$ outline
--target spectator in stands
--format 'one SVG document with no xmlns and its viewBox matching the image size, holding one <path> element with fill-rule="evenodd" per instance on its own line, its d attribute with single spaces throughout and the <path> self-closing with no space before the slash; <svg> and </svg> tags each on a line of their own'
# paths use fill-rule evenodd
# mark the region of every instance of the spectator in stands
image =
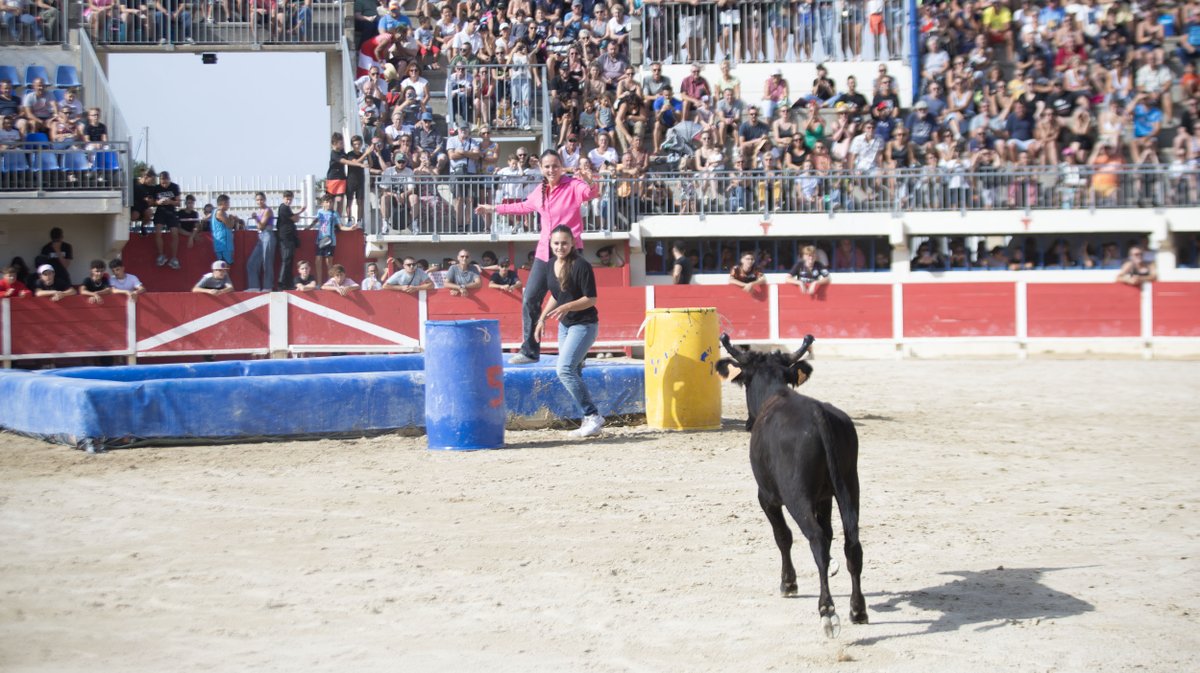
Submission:
<svg viewBox="0 0 1200 673">
<path fill-rule="evenodd" d="M 738 149 L 741 156 L 749 163 L 753 163 L 756 156 L 762 152 L 764 148 L 768 147 L 770 129 L 768 125 L 760 119 L 758 107 L 751 106 L 747 111 L 747 120 L 741 124 L 738 130 Z"/>
<path fill-rule="evenodd" d="M 1027 152 L 1035 155 L 1041 150 L 1041 146 L 1034 137 L 1034 129 L 1036 120 L 1024 100 L 1017 100 L 1007 118 L 1005 124 L 1005 128 L 1009 137 L 1006 146 L 1009 162 L 1016 162 L 1019 153 Z"/>
<path fill-rule="evenodd" d="M 321 197 L 321 208 L 316 212 L 314 226 L 317 238 L 316 247 L 316 256 L 324 259 L 324 267 L 326 272 L 331 272 L 336 246 L 336 236 L 338 230 L 347 231 L 355 230 L 353 226 L 342 225 L 339 215 L 332 209 L 333 203 L 332 195 L 326 194 Z M 317 282 L 321 284 L 321 268 L 318 264 L 316 271 Z"/>
<path fill-rule="evenodd" d="M 90 35 L 101 38 L 107 34 L 114 12 L 117 8 L 116 0 L 88 0 L 82 11 L 81 18 L 89 23 Z"/>
<path fill-rule="evenodd" d="M 341 212 L 342 202 L 345 196 L 347 188 L 347 180 L 346 165 L 351 155 L 345 151 L 345 141 L 341 133 L 334 132 L 331 136 L 331 146 L 330 157 L 324 187 L 326 193 L 334 197 L 337 210 Z"/>
<path fill-rule="evenodd" d="M 0 298 L 20 298 L 32 296 L 32 293 L 20 278 L 20 273 L 17 268 L 11 265 L 3 268 L 3 276 L 0 280 Z"/>
<path fill-rule="evenodd" d="M 340 264 L 333 264 L 330 270 L 330 276 L 321 287 L 326 290 L 334 291 L 344 297 L 351 291 L 359 289 L 359 285 L 347 276 L 344 266 Z"/>
<path fill-rule="evenodd" d="M 102 304 L 104 295 L 112 294 L 112 288 L 106 273 L 106 266 L 103 260 L 93 260 L 90 265 L 90 272 L 88 278 L 85 278 L 79 289 L 81 295 L 89 297 L 89 302 L 93 304 Z"/>
<path fill-rule="evenodd" d="M 366 266 L 364 280 L 361 284 L 360 288 L 364 291 L 377 291 L 382 290 L 383 286 L 379 274 L 378 265 L 374 262 L 369 262 Z"/>
<path fill-rule="evenodd" d="M 42 247 L 35 263 L 39 265 L 48 264 L 54 269 L 58 278 L 67 284 L 72 285 L 69 267 L 73 259 L 73 246 L 64 240 L 64 231 L 59 227 L 53 227 L 50 231 L 50 241 Z"/>
<path fill-rule="evenodd" d="M 214 254 L 219 261 L 230 263 L 233 258 L 234 250 L 234 232 L 245 224 L 241 219 L 229 211 L 230 199 L 228 195 L 222 194 L 217 197 L 217 203 L 210 220 L 209 228 L 213 238 Z"/>
<path fill-rule="evenodd" d="M 88 109 L 86 115 L 86 121 L 80 123 L 80 127 L 79 131 L 86 142 L 85 149 L 92 150 L 98 150 L 103 148 L 108 142 L 108 131 L 106 125 L 100 120 L 101 112 L 99 108 L 94 107 Z"/>
<path fill-rule="evenodd" d="M 470 176 L 480 175 L 480 162 L 483 157 L 479 140 L 471 137 L 469 123 L 459 123 L 457 134 L 449 138 L 446 144 L 451 176 L 460 176 L 463 179 L 452 179 L 454 218 L 459 224 L 459 230 L 465 231 L 470 229 L 471 211 L 477 198 L 481 183 L 472 180 Z"/>
<path fill-rule="evenodd" d="M 278 289 L 287 290 L 293 288 L 295 284 L 293 277 L 293 263 L 295 251 L 301 244 L 296 226 L 307 206 L 301 206 L 297 209 L 292 208 L 294 193 L 290 190 L 285 190 L 282 194 L 282 201 L 276 210 L 276 241 L 278 246 L 280 258 L 280 271 L 277 281 Z"/>
<path fill-rule="evenodd" d="M 740 287 L 747 293 L 752 293 L 757 286 L 766 286 L 766 277 L 764 272 L 756 263 L 755 252 L 747 251 L 742 254 L 740 263 L 730 269 L 728 283 Z"/>
<path fill-rule="evenodd" d="M 1138 92 L 1146 94 L 1142 101 L 1162 110 L 1162 115 L 1167 119 L 1173 119 L 1173 100 L 1171 94 L 1171 89 L 1174 83 L 1175 75 L 1164 63 L 1162 49 L 1155 49 L 1149 53 L 1149 60 L 1136 72 L 1136 84 Z"/>
<path fill-rule="evenodd" d="M 606 268 L 620 268 L 624 266 L 624 262 L 616 252 L 615 247 L 611 245 L 607 245 L 597 249 L 598 266 Z"/>
<path fill-rule="evenodd" d="M 523 285 L 516 273 L 512 268 L 509 260 L 506 258 L 499 261 L 494 270 L 490 273 L 489 280 L 490 286 L 511 293 L 520 289 Z"/>
<path fill-rule="evenodd" d="M 931 37 L 926 40 L 926 52 L 922 60 L 922 82 L 942 81 L 949 69 L 950 63 L 950 55 L 943 49 L 937 37 Z"/>
<path fill-rule="evenodd" d="M 867 269 L 866 257 L 862 250 L 849 238 L 840 238 L 833 253 L 832 265 L 834 271 L 863 271 Z"/>
<path fill-rule="evenodd" d="M 429 290 L 433 288 L 433 283 L 426 271 L 417 266 L 416 261 L 412 256 L 404 258 L 400 268 L 385 281 L 383 289 L 403 292 L 407 294 L 412 294 L 424 290 Z"/>
<path fill-rule="evenodd" d="M 785 282 L 799 286 L 803 293 L 811 296 L 816 294 L 821 287 L 830 283 L 830 273 L 827 267 L 817 259 L 817 249 L 811 245 L 801 248 L 801 257 L 792 268 L 786 278 Z"/>
<path fill-rule="evenodd" d="M 601 74 L 608 87 L 615 89 L 617 81 L 629 66 L 629 61 L 620 54 L 619 47 L 615 42 L 608 42 L 605 48 L 605 52 L 596 60 L 601 68 Z M 643 92 L 644 97 L 653 98 L 653 94 Z M 659 72 L 661 78 L 661 64 L 659 64 Z M 653 74 L 653 64 L 651 68 Z"/>
<path fill-rule="evenodd" d="M 41 25 L 39 21 L 39 17 L 34 14 L 35 9 L 31 0 L 6 0 L 0 7 L 0 15 L 8 29 L 11 41 L 15 43 L 22 41 L 21 34 L 23 27 L 29 27 L 33 32 L 38 45 L 43 44 L 45 40 Z"/>
<path fill-rule="evenodd" d="M 172 182 L 168 171 L 161 171 L 158 176 L 158 185 L 154 187 L 153 193 L 155 234 L 155 241 L 157 253 L 156 266 L 169 265 L 171 269 L 177 270 L 181 268 L 178 259 L 179 231 L 180 224 L 177 209 L 181 202 L 181 190 L 178 184 Z M 170 257 L 165 256 L 163 237 L 164 232 L 169 232 L 171 236 Z"/>
<path fill-rule="evenodd" d="M 23 133 L 29 133 L 48 130 L 50 121 L 57 109 L 57 104 L 47 90 L 44 80 L 36 77 L 23 97 L 20 111 L 24 124 Z"/>
<path fill-rule="evenodd" d="M 420 120 L 413 132 L 413 141 L 418 149 L 427 154 L 432 165 L 436 165 L 440 159 L 446 156 L 446 144 L 443 137 L 434 126 L 432 113 L 426 112 L 421 115 Z"/>
<path fill-rule="evenodd" d="M 313 266 L 306 260 L 301 260 L 297 266 L 297 273 L 294 278 L 294 283 L 293 288 L 297 291 L 313 291 L 317 289 L 318 285 L 318 280 L 313 273 Z"/>
<path fill-rule="evenodd" d="M 690 75 L 683 79 L 680 86 L 680 93 L 683 103 L 682 118 L 689 118 L 693 110 L 701 105 L 701 100 L 713 97 L 713 91 L 708 82 L 701 74 L 701 66 L 697 63 L 693 63 L 690 67 Z"/>
<path fill-rule="evenodd" d="M 1135 245 L 1129 249 L 1128 258 L 1118 273 L 1117 282 L 1138 287 L 1144 283 L 1156 281 L 1157 277 L 1156 266 L 1154 261 L 1145 260 L 1144 248 Z"/>
<path fill-rule="evenodd" d="M 600 171 L 607 164 L 615 166 L 619 160 L 619 156 L 616 150 L 611 146 L 609 137 L 607 133 L 600 133 L 596 135 L 597 147 L 592 149 L 588 154 L 588 159 L 594 171 Z"/>
<path fill-rule="evenodd" d="M 5 80 L 0 80 L 0 118 L 4 118 L 15 122 L 19 129 L 23 130 L 25 127 L 25 120 L 20 118 L 21 112 L 22 100 L 16 97 L 13 92 L 13 84 Z"/>
<path fill-rule="evenodd" d="M 359 45 L 378 34 L 379 4 L 378 0 L 354 0 L 353 5 L 355 34 L 356 40 Z"/>
<path fill-rule="evenodd" d="M 444 286 L 449 289 L 452 295 L 467 297 L 470 291 L 482 287 L 482 279 L 477 266 L 471 263 L 470 254 L 467 250 L 463 249 L 458 252 L 456 264 L 451 265 L 447 271 Z"/>
<path fill-rule="evenodd" d="M 215 260 L 211 266 L 211 271 L 203 276 L 191 290 L 196 293 L 203 293 L 216 296 L 233 292 L 234 288 L 229 272 L 230 265 L 225 260 Z"/>
<path fill-rule="evenodd" d="M 255 209 L 249 220 L 254 223 L 254 229 L 257 233 L 257 242 L 247 262 L 247 292 L 273 291 L 275 282 L 274 263 L 276 245 L 275 214 L 267 204 L 266 195 L 261 191 L 255 193 Z"/>
<path fill-rule="evenodd" d="M 533 87 L 542 85 L 540 71 L 529 66 L 536 63 L 536 56 L 530 53 L 524 42 L 518 42 L 509 56 L 508 62 L 510 66 L 508 75 L 511 88 L 511 103 L 516 124 L 527 131 L 532 128 Z"/>
<path fill-rule="evenodd" d="M 691 284 L 695 271 L 695 266 L 687 254 L 685 242 L 682 239 L 673 241 L 672 248 L 672 254 L 674 259 L 672 269 L 672 273 L 673 283 L 679 285 Z"/>
<path fill-rule="evenodd" d="M 136 301 L 136 297 L 147 290 L 135 275 L 127 273 L 122 258 L 115 258 L 109 262 L 110 277 L 109 281 L 113 294 L 125 294 L 128 301 Z"/>
<path fill-rule="evenodd" d="M 777 68 L 764 84 L 764 97 L 761 104 L 764 118 L 770 119 L 774 117 L 776 108 L 781 106 L 786 108 L 791 100 L 788 82 L 784 79 L 782 70 Z M 832 92 L 829 97 L 832 98 Z"/>
<path fill-rule="evenodd" d="M 75 295 L 76 291 L 67 278 L 56 275 L 54 266 L 50 264 L 41 264 L 38 268 L 38 276 L 34 286 L 34 294 L 38 297 L 47 297 L 52 301 L 58 302 L 64 297 Z"/>
</svg>

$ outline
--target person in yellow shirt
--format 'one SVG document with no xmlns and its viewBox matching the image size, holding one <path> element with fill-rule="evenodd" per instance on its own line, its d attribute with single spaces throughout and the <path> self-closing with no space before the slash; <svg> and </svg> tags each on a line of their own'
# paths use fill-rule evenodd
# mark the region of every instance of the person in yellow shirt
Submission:
<svg viewBox="0 0 1200 673">
<path fill-rule="evenodd" d="M 994 47 L 1003 44 L 1006 50 L 1007 60 L 1012 61 L 1014 52 L 1014 41 L 1011 27 L 1012 17 L 1012 12 L 1003 0 L 992 0 L 989 6 L 984 9 L 982 16 L 982 23 L 987 34 L 989 44 Z"/>
</svg>

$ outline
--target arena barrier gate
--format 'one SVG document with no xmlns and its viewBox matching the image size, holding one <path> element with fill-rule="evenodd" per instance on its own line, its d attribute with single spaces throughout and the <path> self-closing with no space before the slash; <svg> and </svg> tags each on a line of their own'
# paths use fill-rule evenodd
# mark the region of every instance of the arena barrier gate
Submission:
<svg viewBox="0 0 1200 673">
<path fill-rule="evenodd" d="M 986 341 L 1031 344 L 1041 340 L 1121 340 L 1150 344 L 1200 338 L 1200 282 L 1157 282 L 1136 288 L 1114 283 L 1106 273 L 1103 282 L 957 282 L 833 283 L 812 298 L 791 285 L 762 285 L 749 294 L 736 287 L 718 285 L 603 287 L 598 300 L 602 327 L 595 347 L 616 349 L 643 345 L 638 332 L 649 309 L 715 307 L 723 330 L 741 344 L 798 344 L 805 334 L 813 334 L 824 343 L 869 342 L 900 346 L 923 342 Z M 9 368 L 14 361 L 103 356 L 142 358 L 227 355 L 284 357 L 308 353 L 398 353 L 422 351 L 425 340 L 423 326 L 427 320 L 498 319 L 504 348 L 515 348 L 521 340 L 521 296 L 484 287 L 465 298 L 438 291 L 410 295 L 398 292 L 354 292 L 345 297 L 333 292 L 233 293 L 216 297 L 193 293 L 146 293 L 131 303 L 123 297 L 106 297 L 103 304 L 91 304 L 86 297 L 68 297 L 56 303 L 44 298 L 7 298 L 0 301 L 1 360 Z M 546 331 L 548 350 L 554 350 L 557 324 L 549 324 Z"/>
</svg>

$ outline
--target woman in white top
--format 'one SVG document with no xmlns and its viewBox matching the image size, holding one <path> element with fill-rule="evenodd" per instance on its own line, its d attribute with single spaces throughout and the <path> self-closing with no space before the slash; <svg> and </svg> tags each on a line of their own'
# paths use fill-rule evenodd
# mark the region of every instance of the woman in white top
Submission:
<svg viewBox="0 0 1200 673">
<path fill-rule="evenodd" d="M 619 160 L 619 156 L 617 152 L 610 144 L 609 134 L 601 132 L 596 135 L 597 147 L 591 150 L 588 154 L 588 158 L 592 165 L 593 169 L 598 170 L 603 167 L 604 163 L 608 162 L 615 165 Z"/>
<path fill-rule="evenodd" d="M 420 107 L 422 112 L 427 109 L 430 98 L 429 81 L 421 76 L 419 66 L 414 62 L 408 65 L 407 72 L 407 77 L 400 82 L 399 90 L 404 91 L 406 87 L 412 87 L 416 93 L 417 98 L 420 102 Z"/>
<path fill-rule="evenodd" d="M 509 77 L 512 89 L 512 104 L 517 124 L 525 129 L 530 129 L 532 124 L 532 90 L 534 85 L 540 85 L 540 78 L 536 70 L 529 67 L 531 63 L 535 62 L 535 58 L 529 54 L 528 47 L 522 42 L 518 42 L 509 57 Z"/>
</svg>

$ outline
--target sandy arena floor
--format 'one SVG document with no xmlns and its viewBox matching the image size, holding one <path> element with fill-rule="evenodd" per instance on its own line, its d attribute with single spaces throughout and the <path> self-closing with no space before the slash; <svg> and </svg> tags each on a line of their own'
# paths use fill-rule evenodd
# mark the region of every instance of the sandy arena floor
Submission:
<svg viewBox="0 0 1200 673">
<path fill-rule="evenodd" d="M 815 361 L 816 375 L 803 391 L 843 407 L 859 423 L 868 626 L 849 625 L 846 572 L 832 579 L 843 633 L 831 642 L 818 632 L 815 573 L 805 544 L 795 548 L 802 598 L 778 598 L 778 556 L 749 472 L 742 391 L 725 388 L 726 430 L 707 433 L 661 433 L 638 427 L 613 429 L 595 441 L 565 441 L 557 431 L 509 433 L 510 450 L 436 454 L 412 438 L 125 450 L 97 456 L 6 434 L 0 442 L 0 671 L 513 671 L 1014 671 L 1200 671 L 1200 450 L 1200 362 L 1120 361 Z"/>
</svg>

